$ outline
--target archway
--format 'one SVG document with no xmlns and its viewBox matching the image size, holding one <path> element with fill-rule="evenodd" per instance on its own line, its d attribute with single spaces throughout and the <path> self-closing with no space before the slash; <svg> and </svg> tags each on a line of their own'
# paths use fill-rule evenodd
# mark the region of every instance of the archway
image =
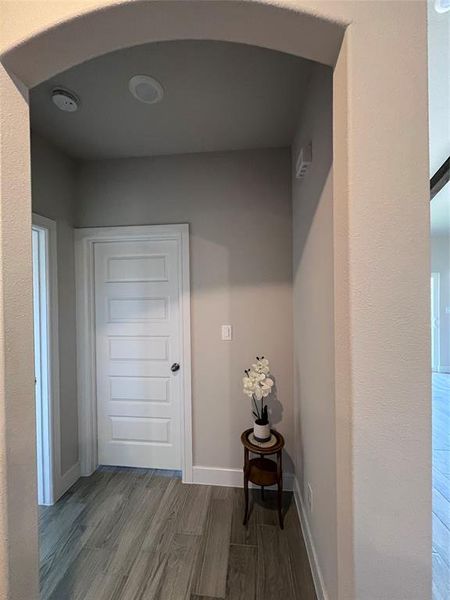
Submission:
<svg viewBox="0 0 450 600">
<path fill-rule="evenodd" d="M 425 9 L 420 5 L 409 7 L 406 16 L 400 3 L 285 2 L 276 7 L 264 2 L 151 2 L 102 2 L 93 4 L 29 3 L 21 14 L 9 5 L 8 33 L 3 55 L 1 98 L 1 156 L 3 334 L 4 456 L 2 479 L 2 594 L 9 598 L 36 598 L 36 517 L 34 507 L 33 415 L 30 409 L 33 396 L 31 338 L 30 247 L 24 243 L 30 228 L 30 204 L 27 88 L 81 61 L 112 50 L 153 40 L 174 39 L 216 39 L 248 43 L 285 51 L 335 66 L 334 87 L 335 326 L 336 362 L 336 436 L 339 598 L 402 597 L 422 599 L 428 595 L 430 571 L 428 427 L 429 408 L 421 399 L 428 396 L 428 333 L 423 317 L 427 311 L 428 260 L 426 202 L 427 170 L 426 166 Z M 389 298 L 393 295 L 398 304 L 409 303 L 409 315 L 398 318 Z M 414 435 L 398 434 L 396 423 L 405 418 Z M 360 289 L 370 289 L 370 326 L 367 320 L 367 302 Z M 414 106 L 404 105 L 404 89 L 416 99 Z M 408 215 L 394 201 L 408 197 Z M 344 25 L 352 24 L 341 46 Z M 403 251 L 393 256 L 393 240 Z M 399 365 L 396 377 L 390 376 L 393 363 Z M 382 528 L 372 519 L 372 513 L 379 514 Z M 396 407 L 385 401 L 396 397 Z M 368 140 L 367 130 L 378 133 Z M 401 568 L 391 566 L 401 560 Z"/>
</svg>

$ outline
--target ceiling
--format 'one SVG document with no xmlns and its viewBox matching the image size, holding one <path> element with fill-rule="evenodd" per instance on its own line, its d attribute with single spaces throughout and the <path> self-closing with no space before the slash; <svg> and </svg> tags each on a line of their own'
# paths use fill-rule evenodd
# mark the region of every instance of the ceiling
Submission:
<svg viewBox="0 0 450 600">
<path fill-rule="evenodd" d="M 443 235 L 450 236 L 450 183 L 447 183 L 438 193 L 431 202 L 431 209 L 430 213 L 431 217 L 431 233 L 434 235 Z"/>
<path fill-rule="evenodd" d="M 142 156 L 288 146 L 293 138 L 312 63 L 291 55 L 252 46 L 222 42 L 186 40 L 148 44 L 114 52 L 81 64 L 31 89 L 31 127 L 74 158 L 93 159 L 132 156 Z M 164 99 L 158 104 L 144 104 L 134 99 L 127 88 L 131 76 L 143 74 L 156 78 L 164 87 Z M 51 90 L 62 86 L 74 92 L 80 98 L 80 108 L 74 113 L 61 112 L 51 101 Z"/>
</svg>

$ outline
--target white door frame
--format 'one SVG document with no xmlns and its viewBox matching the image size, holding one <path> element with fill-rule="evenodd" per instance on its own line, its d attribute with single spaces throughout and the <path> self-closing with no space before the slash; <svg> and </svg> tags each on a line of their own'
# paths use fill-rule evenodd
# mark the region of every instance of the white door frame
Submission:
<svg viewBox="0 0 450 600">
<path fill-rule="evenodd" d="M 37 446 L 41 451 L 37 453 L 38 471 L 38 504 L 51 505 L 58 499 L 60 492 L 61 468 L 60 443 L 59 350 L 58 321 L 57 256 L 57 235 L 56 222 L 52 220 L 33 213 L 32 218 L 32 228 L 40 233 L 39 266 L 43 269 L 39 276 L 39 292 L 41 299 L 39 315 L 37 315 L 42 333 L 39 338 L 40 356 L 40 373 L 36 373 L 42 385 L 41 406 L 36 408 L 37 428 Z"/>
<path fill-rule="evenodd" d="M 441 367 L 440 362 L 440 272 L 431 272 L 431 287 L 433 294 L 431 301 L 431 318 L 434 314 L 438 322 L 438 326 L 435 329 L 433 323 L 431 323 L 432 331 L 432 371 L 439 372 Z"/>
<path fill-rule="evenodd" d="M 181 445 L 183 482 L 192 483 L 192 428 L 190 306 L 189 243 L 189 225 L 185 224 L 169 225 L 126 226 L 122 227 L 102 227 L 75 229 L 76 293 L 77 337 L 77 365 L 80 461 L 81 475 L 87 476 L 93 473 L 98 466 L 97 433 L 97 410 L 95 324 L 94 272 L 94 248 L 96 243 L 115 242 L 122 240 L 135 241 L 175 240 L 178 244 L 179 262 L 180 299 L 182 364 L 182 401 L 180 405 L 180 417 L 182 436 Z"/>
</svg>

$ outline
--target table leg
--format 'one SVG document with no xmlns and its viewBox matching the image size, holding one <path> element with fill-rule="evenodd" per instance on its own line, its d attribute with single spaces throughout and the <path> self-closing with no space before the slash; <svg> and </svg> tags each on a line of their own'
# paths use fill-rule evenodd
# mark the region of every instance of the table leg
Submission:
<svg viewBox="0 0 450 600">
<path fill-rule="evenodd" d="M 283 531 L 284 527 L 282 511 L 283 489 L 282 463 L 282 456 L 280 451 L 277 455 L 277 465 L 278 487 L 278 514 L 280 527 Z"/>
<path fill-rule="evenodd" d="M 245 505 L 245 509 L 244 516 L 243 525 L 246 526 L 248 521 L 249 495 L 248 482 L 248 451 L 249 450 L 245 449 L 244 475 L 244 485 Z"/>
<path fill-rule="evenodd" d="M 248 521 L 248 515 L 249 499 L 248 480 L 246 476 L 244 476 L 244 484 L 245 504 L 245 508 L 243 525 L 246 526 Z"/>
<path fill-rule="evenodd" d="M 278 486 L 278 513 L 280 528 L 284 529 L 283 517 L 282 512 L 282 495 L 283 497 L 282 483 L 280 482 Z"/>
<path fill-rule="evenodd" d="M 261 486 L 261 498 L 263 502 L 264 500 L 264 486 Z"/>
</svg>

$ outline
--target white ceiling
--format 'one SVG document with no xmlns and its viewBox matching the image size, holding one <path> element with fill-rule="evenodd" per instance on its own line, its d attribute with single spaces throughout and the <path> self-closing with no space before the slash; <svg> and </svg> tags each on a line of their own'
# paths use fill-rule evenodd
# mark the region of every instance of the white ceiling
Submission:
<svg viewBox="0 0 450 600">
<path fill-rule="evenodd" d="M 208 41 L 175 41 L 143 45 L 108 54 L 77 66 L 31 89 L 31 127 L 73 157 L 86 159 L 131 156 L 142 156 L 285 146 L 290 145 L 297 123 L 312 63 L 294 56 L 247 45 Z M 140 103 L 128 92 L 128 80 L 135 74 L 150 75 L 160 81 L 166 93 L 161 103 L 152 105 Z M 81 101 L 79 110 L 74 113 L 60 112 L 50 100 L 52 88 L 62 86 L 76 93 Z"/>
</svg>

